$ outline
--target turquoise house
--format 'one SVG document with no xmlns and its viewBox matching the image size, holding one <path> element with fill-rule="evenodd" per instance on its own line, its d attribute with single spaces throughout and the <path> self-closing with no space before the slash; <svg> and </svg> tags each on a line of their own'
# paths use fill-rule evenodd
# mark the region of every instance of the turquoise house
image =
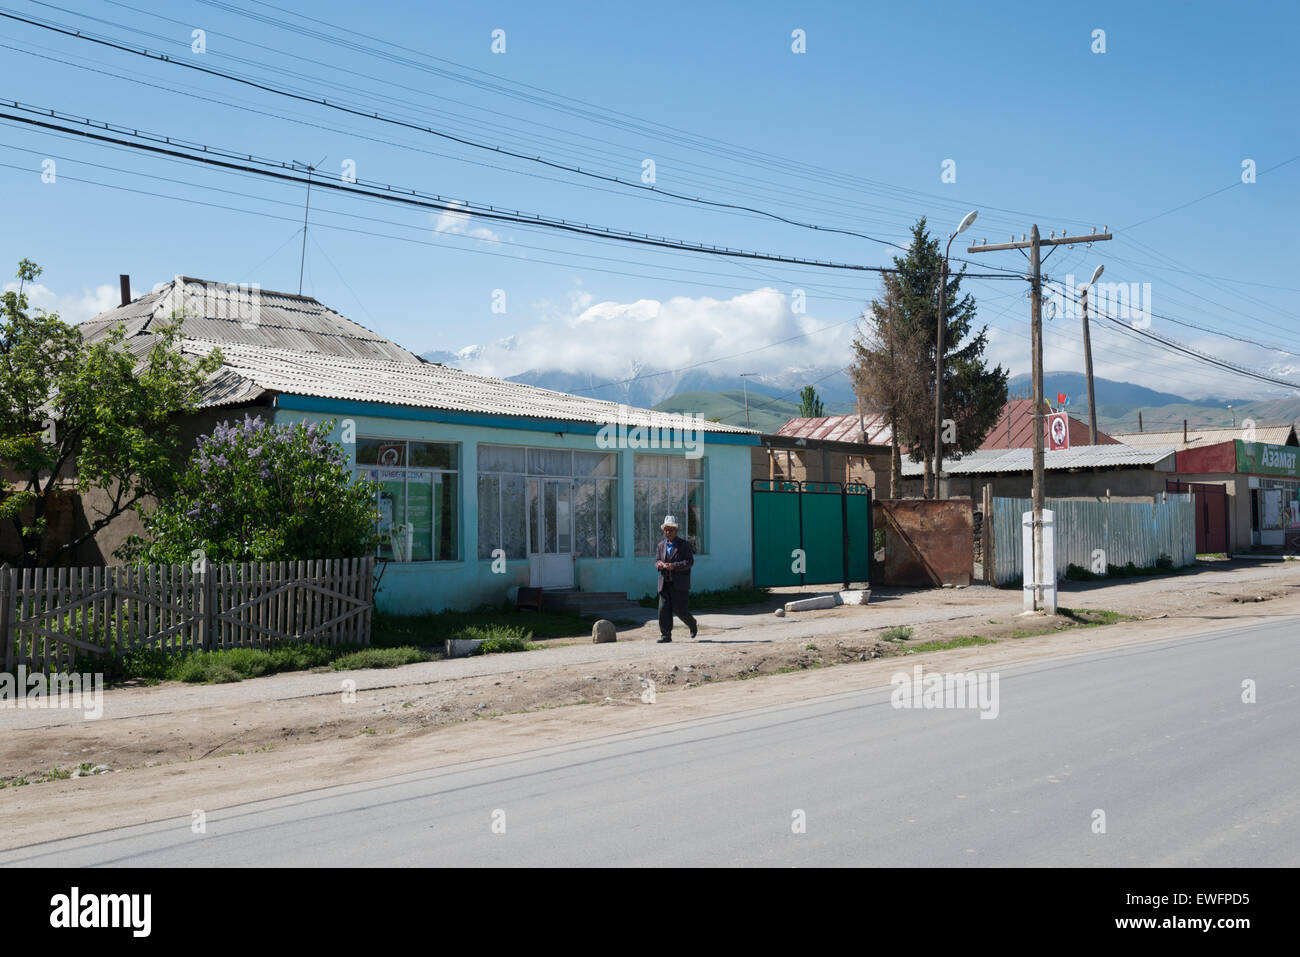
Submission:
<svg viewBox="0 0 1300 957">
<path fill-rule="evenodd" d="M 634 598 L 654 592 L 653 550 L 664 515 L 673 514 L 698 551 L 692 580 L 696 589 L 724 588 L 751 582 L 750 450 L 760 442 L 756 431 L 488 378 L 430 362 L 305 296 L 180 276 L 81 325 L 92 342 L 120 324 L 135 355 L 146 354 L 158 323 L 183 315 L 183 351 L 199 357 L 219 348 L 225 361 L 206 389 L 190 434 L 204 433 L 220 420 L 254 413 L 277 423 L 331 420 L 356 472 L 377 482 L 383 571 L 376 604 L 387 611 L 414 613 L 501 603 L 519 586 L 624 593 Z M 98 537 L 104 555 L 139 526 L 126 516 Z"/>
<path fill-rule="evenodd" d="M 664 515 L 672 514 L 698 551 L 692 579 L 696 590 L 724 588 L 751 582 L 750 448 L 759 443 L 755 432 L 690 416 L 655 412 L 476 375 L 446 366 L 189 341 L 185 350 L 199 355 L 219 346 L 226 361 L 223 371 L 256 388 L 275 423 L 334 420 L 334 439 L 343 443 L 354 471 L 378 483 L 383 572 L 376 604 L 387 611 L 413 613 L 502 602 L 519 586 L 625 593 L 633 598 L 654 592 L 653 551 Z"/>
</svg>

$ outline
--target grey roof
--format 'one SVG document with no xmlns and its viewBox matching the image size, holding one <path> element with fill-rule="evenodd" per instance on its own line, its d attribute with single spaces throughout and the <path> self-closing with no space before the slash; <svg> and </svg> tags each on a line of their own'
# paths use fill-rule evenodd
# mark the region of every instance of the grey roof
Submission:
<svg viewBox="0 0 1300 957">
<path fill-rule="evenodd" d="M 93 342 L 118 323 L 124 324 L 129 348 L 139 354 L 154 339 L 150 330 L 177 312 L 183 315 L 182 330 L 184 337 L 251 346 L 319 352 L 339 356 L 388 360 L 420 364 L 419 356 L 331 310 L 313 298 L 261 289 L 255 286 L 228 284 L 180 276 L 154 291 L 84 322 L 79 327 L 86 339 Z M 145 345 L 132 341 L 142 337 Z"/>
<path fill-rule="evenodd" d="M 1075 447 L 1067 450 L 1045 451 L 1044 466 L 1046 470 L 1062 470 L 1086 468 L 1113 468 L 1149 466 L 1162 471 L 1174 471 L 1175 451 L 1172 447 L 1154 448 L 1135 448 L 1120 444 Z M 982 450 L 965 454 L 958 460 L 945 458 L 943 465 L 946 475 L 1029 472 L 1033 470 L 1033 450 L 1028 448 Z M 924 464 L 905 458 L 902 463 L 902 474 L 907 477 L 923 476 Z"/>
<path fill-rule="evenodd" d="M 1146 432 L 1111 433 L 1112 437 L 1130 446 L 1166 446 L 1181 450 L 1199 448 L 1247 438 L 1247 430 L 1243 427 L 1227 428 L 1200 428 L 1187 430 L 1185 442 L 1183 429 Z M 1255 426 L 1252 441 L 1281 445 L 1294 444 L 1296 432 L 1290 423 Z"/>
<path fill-rule="evenodd" d="M 185 353 L 204 357 L 219 348 L 225 365 L 219 376 L 234 376 L 223 384 L 225 393 L 241 395 L 280 393 L 494 415 L 604 424 L 611 423 L 667 429 L 696 429 L 707 432 L 759 435 L 757 431 L 676 414 L 636 408 L 484 376 L 433 363 L 411 364 L 397 361 L 368 359 L 187 339 L 183 343 Z M 229 404 L 235 400 L 219 398 L 202 403 L 206 405 Z"/>
</svg>

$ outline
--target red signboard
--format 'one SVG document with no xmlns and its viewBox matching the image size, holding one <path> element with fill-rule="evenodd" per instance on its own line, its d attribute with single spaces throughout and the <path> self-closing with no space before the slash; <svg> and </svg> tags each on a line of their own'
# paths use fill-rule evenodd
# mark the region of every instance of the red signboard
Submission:
<svg viewBox="0 0 1300 957">
<path fill-rule="evenodd" d="M 1047 427 L 1048 449 L 1052 451 L 1069 449 L 1070 445 L 1069 438 L 1069 423 L 1067 413 L 1063 412 L 1051 413 L 1047 418 Z"/>
</svg>

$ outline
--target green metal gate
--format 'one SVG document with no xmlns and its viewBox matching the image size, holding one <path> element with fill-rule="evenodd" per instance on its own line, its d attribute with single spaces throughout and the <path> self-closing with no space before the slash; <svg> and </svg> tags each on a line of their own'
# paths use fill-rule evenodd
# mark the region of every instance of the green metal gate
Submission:
<svg viewBox="0 0 1300 957">
<path fill-rule="evenodd" d="M 752 481 L 753 579 L 757 586 L 779 586 L 840 583 L 869 582 L 872 545 L 871 493 L 868 486 L 860 484 L 756 480 Z"/>
</svg>

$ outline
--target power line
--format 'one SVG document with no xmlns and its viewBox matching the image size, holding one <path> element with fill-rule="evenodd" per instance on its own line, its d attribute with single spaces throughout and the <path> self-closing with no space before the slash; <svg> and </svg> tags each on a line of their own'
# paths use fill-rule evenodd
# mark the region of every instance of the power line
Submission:
<svg viewBox="0 0 1300 957">
<path fill-rule="evenodd" d="M 1192 200 L 1188 201 L 1125 227 L 1122 230 L 1127 231 L 1201 202 L 1244 184 L 1239 178 L 1237 181 Z M 1271 172 L 1294 162 L 1300 159 L 1299 154 L 1258 172 L 1256 176 Z"/>
<path fill-rule="evenodd" d="M 203 4 L 299 35 L 316 39 L 388 62 L 405 66 L 534 105 L 634 133 L 676 142 L 701 152 L 802 177 L 823 180 L 828 177 L 858 191 L 863 189 L 924 199 L 967 209 L 972 206 L 1022 217 L 1032 214 L 889 184 L 798 161 L 603 107 L 588 101 L 547 90 L 539 86 L 506 79 L 482 70 L 359 31 L 351 24 L 344 26 L 258 0 L 257 4 L 334 30 L 344 35 L 340 38 L 216 0 L 196 0 Z M 400 50 L 428 61 L 446 64 L 488 78 L 488 82 L 459 75 L 453 70 L 429 66 L 412 59 L 394 54 L 392 50 Z M 375 49 L 356 42 L 356 36 L 380 43 L 383 49 Z M 548 101 L 545 96 L 590 108 L 580 110 L 555 101 Z M 516 87 L 545 95 L 518 92 L 509 87 Z M 116 0 L 107 0 L 114 5 L 134 9 Z M 1052 216 L 1053 221 L 1072 218 Z"/>
<path fill-rule="evenodd" d="M 844 270 L 885 273 L 896 271 L 890 268 L 804 259 L 797 257 L 763 253 L 638 234 L 532 214 L 501 210 L 482 204 L 450 200 L 412 190 L 395 191 L 390 185 L 363 184 L 359 181 L 353 185 L 315 179 L 312 185 L 345 194 L 374 198 L 455 215 L 468 215 L 493 221 L 535 226 L 641 245 L 683 250 L 702 254 Z M 189 160 L 215 167 L 255 174 L 298 185 L 307 185 L 307 179 L 281 171 L 251 166 L 247 162 L 266 162 L 287 170 L 293 168 L 291 163 L 259 160 L 249 154 L 237 154 L 248 158 L 245 164 L 216 157 L 237 155 L 202 146 L 203 154 L 196 155 L 169 148 L 57 125 L 7 113 L 0 113 L 1 119 L 55 132 L 118 145 L 151 153 Z M 172 146 L 180 145 L 173 138 L 163 137 Z M 110 130 L 115 128 L 107 124 L 99 124 L 98 128 Z M 15 108 L 26 108 L 13 100 Z"/>
<path fill-rule="evenodd" d="M 341 112 L 428 134 L 480 150 L 488 151 L 652 194 L 656 194 L 715 208 L 742 211 L 806 229 L 850 236 L 863 239 L 905 251 L 906 247 L 892 241 L 878 238 L 855 230 L 806 222 L 754 207 L 703 198 L 661 189 L 657 186 L 636 182 L 481 142 L 441 130 L 385 115 L 375 111 L 365 111 L 339 103 L 281 88 L 248 77 L 179 59 L 146 49 L 136 49 L 110 39 L 50 22 L 23 16 L 0 9 L 0 16 L 63 35 L 83 40 L 155 61 L 179 66 L 277 95 L 326 107 Z"/>
</svg>

